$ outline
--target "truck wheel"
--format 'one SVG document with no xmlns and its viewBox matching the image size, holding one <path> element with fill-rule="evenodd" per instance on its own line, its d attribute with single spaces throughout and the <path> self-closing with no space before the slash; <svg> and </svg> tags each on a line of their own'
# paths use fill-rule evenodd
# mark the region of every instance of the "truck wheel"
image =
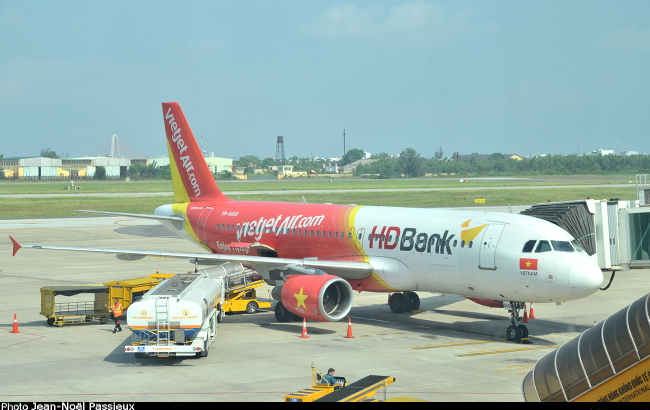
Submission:
<svg viewBox="0 0 650 410">
<path fill-rule="evenodd" d="M 258 309 L 258 305 L 257 302 L 253 301 L 252 301 L 248 303 L 246 307 L 246 312 L 250 314 L 252 314 L 256 313 Z"/>
<path fill-rule="evenodd" d="M 286 309 L 281 302 L 276 303 L 275 312 L 275 316 L 277 321 L 280 322 L 290 322 L 292 318 L 293 314 Z"/>
<path fill-rule="evenodd" d="M 100 319 L 100 323 L 102 324 L 106 324 L 108 320 L 109 319 L 105 317 L 101 317 Z"/>
<path fill-rule="evenodd" d="M 47 320 L 47 324 L 51 326 L 54 324 L 55 319 L 53 318 L 48 318 Z"/>
<path fill-rule="evenodd" d="M 217 315 L 217 322 L 220 323 L 221 323 L 223 319 L 225 314 L 223 310 L 220 310 Z"/>
</svg>

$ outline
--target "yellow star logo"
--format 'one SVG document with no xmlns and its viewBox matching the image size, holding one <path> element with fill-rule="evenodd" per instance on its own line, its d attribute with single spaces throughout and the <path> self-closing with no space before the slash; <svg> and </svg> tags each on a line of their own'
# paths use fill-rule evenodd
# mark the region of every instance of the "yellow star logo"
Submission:
<svg viewBox="0 0 650 410">
<path fill-rule="evenodd" d="M 526 267 L 530 267 L 531 266 L 531 262 L 529 261 L 526 262 Z"/>
<path fill-rule="evenodd" d="M 299 308 L 302 304 L 302 307 L 306 309 L 305 300 L 308 296 L 303 294 L 303 287 L 301 287 L 301 289 L 299 293 L 293 295 L 296 297 L 297 301 L 297 306 L 295 307 Z"/>
</svg>

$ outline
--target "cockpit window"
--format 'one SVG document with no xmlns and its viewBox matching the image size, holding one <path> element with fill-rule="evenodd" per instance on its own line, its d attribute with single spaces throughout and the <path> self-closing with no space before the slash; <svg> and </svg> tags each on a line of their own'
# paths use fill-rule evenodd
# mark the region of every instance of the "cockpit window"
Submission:
<svg viewBox="0 0 650 410">
<path fill-rule="evenodd" d="M 575 249 L 575 250 L 579 252 L 583 251 L 583 249 L 575 239 L 571 242 L 571 243 Z"/>
<path fill-rule="evenodd" d="M 547 252 L 552 251 L 551 247 L 548 241 L 544 240 L 543 240 L 541 241 L 540 241 L 535 251 L 536 253 Z"/>
<path fill-rule="evenodd" d="M 565 252 L 573 252 L 574 250 L 570 243 L 567 241 L 556 241 L 552 240 L 551 242 L 554 250 L 556 251 Z"/>
<path fill-rule="evenodd" d="M 522 252 L 529 253 L 533 251 L 536 240 L 530 240 L 526 242 L 522 250 Z"/>
</svg>

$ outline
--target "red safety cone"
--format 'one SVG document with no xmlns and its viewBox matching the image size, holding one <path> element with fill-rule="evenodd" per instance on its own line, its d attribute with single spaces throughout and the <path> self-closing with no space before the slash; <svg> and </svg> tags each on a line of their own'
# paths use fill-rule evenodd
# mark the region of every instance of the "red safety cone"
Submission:
<svg viewBox="0 0 650 410">
<path fill-rule="evenodd" d="M 300 337 L 301 338 L 309 338 L 308 333 L 307 335 L 306 318 L 303 319 L 303 324 L 302 333 Z"/>
<path fill-rule="evenodd" d="M 535 319 L 535 317 L 533 304 L 531 301 L 531 306 L 529 319 Z"/>
<path fill-rule="evenodd" d="M 352 329 L 351 318 L 350 317 L 348 323 L 347 336 L 346 334 L 345 338 L 354 338 L 352 331 Z"/>
<path fill-rule="evenodd" d="M 529 323 L 527 311 L 527 308 L 525 304 L 524 307 L 524 314 L 522 323 Z"/>
<path fill-rule="evenodd" d="M 14 319 L 12 331 L 9 333 L 20 333 L 18 329 L 18 325 L 17 318 L 16 314 L 14 314 Z"/>
</svg>

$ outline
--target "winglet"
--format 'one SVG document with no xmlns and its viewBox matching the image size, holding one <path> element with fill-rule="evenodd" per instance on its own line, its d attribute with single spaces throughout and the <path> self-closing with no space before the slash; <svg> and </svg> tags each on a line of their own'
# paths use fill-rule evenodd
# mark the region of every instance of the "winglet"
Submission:
<svg viewBox="0 0 650 410">
<path fill-rule="evenodd" d="M 21 247 L 21 246 L 13 237 L 9 236 L 13 244 L 13 252 L 12 256 L 15 256 L 18 251 Z"/>
</svg>

